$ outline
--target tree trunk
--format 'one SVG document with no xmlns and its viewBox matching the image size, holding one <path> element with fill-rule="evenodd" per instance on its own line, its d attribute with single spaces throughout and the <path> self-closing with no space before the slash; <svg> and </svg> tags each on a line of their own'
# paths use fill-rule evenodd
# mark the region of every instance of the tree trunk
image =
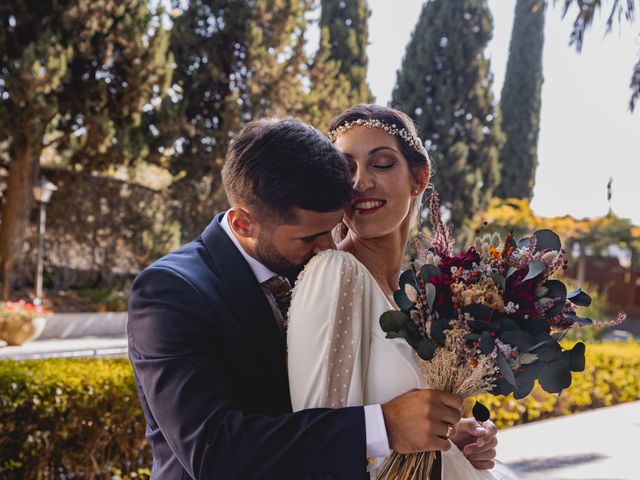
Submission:
<svg viewBox="0 0 640 480">
<path fill-rule="evenodd" d="M 13 284 L 15 269 L 22 257 L 26 229 L 33 202 L 32 189 L 39 165 L 40 146 L 34 148 L 32 143 L 26 138 L 14 142 L 11 149 L 13 154 L 11 159 L 5 195 L 6 198 L 2 212 L 2 222 L 0 228 L 0 267 L 2 271 L 2 296 L 5 301 L 9 299 Z"/>
</svg>

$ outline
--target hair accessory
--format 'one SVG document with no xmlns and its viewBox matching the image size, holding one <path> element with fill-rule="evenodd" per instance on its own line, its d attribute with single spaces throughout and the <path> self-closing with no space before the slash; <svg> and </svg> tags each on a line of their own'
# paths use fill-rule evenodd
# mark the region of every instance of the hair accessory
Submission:
<svg viewBox="0 0 640 480">
<path fill-rule="evenodd" d="M 328 133 L 329 139 L 333 142 L 335 141 L 338 135 L 344 133 L 350 129 L 357 126 L 363 126 L 369 128 L 379 128 L 392 135 L 400 137 L 414 149 L 422 153 L 424 149 L 423 145 L 420 139 L 413 135 L 404 128 L 399 128 L 394 124 L 388 124 L 376 119 L 357 119 L 357 120 L 346 122 Z"/>
</svg>

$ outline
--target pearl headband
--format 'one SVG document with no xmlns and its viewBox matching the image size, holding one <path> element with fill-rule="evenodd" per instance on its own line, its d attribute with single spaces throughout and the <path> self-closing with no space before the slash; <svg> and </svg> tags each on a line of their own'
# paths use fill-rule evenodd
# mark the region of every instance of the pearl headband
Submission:
<svg viewBox="0 0 640 480">
<path fill-rule="evenodd" d="M 369 128 L 379 128 L 390 134 L 401 138 L 414 149 L 422 153 L 425 151 L 421 140 L 413 135 L 404 128 L 398 129 L 395 124 L 388 124 L 376 119 L 357 119 L 357 120 L 346 122 L 328 133 L 329 138 L 331 142 L 335 142 L 337 136 L 356 126 L 363 126 Z"/>
</svg>

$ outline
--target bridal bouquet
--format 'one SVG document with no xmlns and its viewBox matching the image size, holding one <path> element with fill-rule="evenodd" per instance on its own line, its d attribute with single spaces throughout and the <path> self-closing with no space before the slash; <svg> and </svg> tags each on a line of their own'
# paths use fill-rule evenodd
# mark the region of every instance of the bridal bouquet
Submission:
<svg viewBox="0 0 640 480">
<path fill-rule="evenodd" d="M 552 230 L 540 230 L 516 243 L 512 233 L 503 238 L 498 233 L 477 235 L 473 246 L 458 255 L 453 254 L 451 230 L 441 220 L 438 196 L 434 193 L 431 200 L 429 219 L 433 227 L 430 249 L 419 252 L 419 258 L 400 276 L 400 288 L 393 296 L 400 310 L 386 311 L 380 318 L 380 325 L 389 338 L 403 338 L 416 350 L 429 387 L 456 394 L 466 399 L 487 391 L 500 396 L 512 393 L 519 400 L 530 393 L 536 379 L 545 391 L 556 394 L 571 385 L 571 372 L 582 372 L 585 367 L 585 344 L 580 342 L 567 351 L 559 343 L 567 329 L 594 324 L 591 319 L 577 315 L 577 307 L 590 306 L 591 298 L 581 288 L 569 293 L 562 281 L 550 278 L 567 264 L 559 237 Z M 419 454 L 403 455 L 393 453 L 378 479 L 428 479 L 435 454 L 431 451 Z M 479 422 L 489 419 L 489 410 L 477 401 L 472 413 Z M 610 325 L 624 321 L 624 314 L 620 314 Z"/>
</svg>

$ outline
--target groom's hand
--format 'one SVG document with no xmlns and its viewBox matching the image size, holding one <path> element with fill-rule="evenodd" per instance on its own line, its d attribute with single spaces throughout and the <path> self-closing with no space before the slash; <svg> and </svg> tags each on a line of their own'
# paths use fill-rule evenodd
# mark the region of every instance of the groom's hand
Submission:
<svg viewBox="0 0 640 480">
<path fill-rule="evenodd" d="M 432 389 L 415 389 L 401 395 L 382 405 L 382 409 L 390 448 L 399 453 L 412 453 L 426 451 L 446 451 L 452 447 L 446 436 L 455 434 L 455 426 L 460 421 L 463 401 L 459 396 Z"/>
<path fill-rule="evenodd" d="M 490 421 L 479 423 L 474 418 L 466 418 L 460 420 L 456 427 L 456 434 L 450 439 L 463 453 L 468 460 L 476 469 L 485 470 L 493 468 L 496 454 L 497 439 L 496 435 L 498 430 L 494 423 Z"/>
</svg>

